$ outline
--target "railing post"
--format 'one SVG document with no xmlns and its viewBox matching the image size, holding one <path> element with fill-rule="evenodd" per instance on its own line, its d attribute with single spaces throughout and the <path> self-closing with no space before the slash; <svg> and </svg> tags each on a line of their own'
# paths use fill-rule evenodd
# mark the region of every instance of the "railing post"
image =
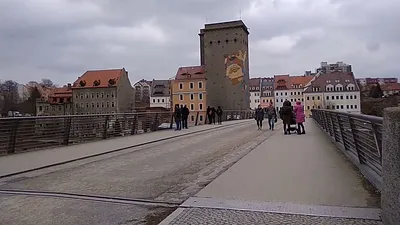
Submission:
<svg viewBox="0 0 400 225">
<path fill-rule="evenodd" d="M 399 177 L 400 171 L 400 107 L 384 108 L 383 131 L 382 167 L 383 184 L 381 195 L 381 204 L 383 225 L 398 225 L 400 220 L 400 181 Z"/>
<path fill-rule="evenodd" d="M 195 126 L 197 126 L 198 125 L 199 113 L 198 111 L 196 114 Z"/>
<path fill-rule="evenodd" d="M 364 164 L 364 161 L 361 155 L 361 153 L 360 148 L 358 144 L 358 140 L 356 136 L 356 131 L 354 121 L 351 117 L 348 117 L 351 129 L 353 140 L 356 150 L 358 159 L 360 164 Z"/>
<path fill-rule="evenodd" d="M 64 145 L 68 145 L 69 143 L 70 134 L 72 119 L 72 117 L 67 117 L 65 123 L 64 122 L 65 126 L 64 135 L 63 143 Z"/>
<path fill-rule="evenodd" d="M 104 125 L 103 133 L 102 135 L 102 139 L 106 139 L 107 137 L 107 132 L 109 124 L 109 116 L 108 114 L 105 118 Z"/>
<path fill-rule="evenodd" d="M 15 119 L 10 123 L 12 123 L 10 136 L 8 150 L 7 149 L 7 154 L 14 154 L 15 152 L 16 143 L 17 133 L 18 128 L 20 120 L 19 119 Z"/>
<path fill-rule="evenodd" d="M 337 119 L 340 132 L 342 142 L 344 146 L 345 150 L 348 150 L 345 143 L 344 133 L 343 133 L 344 131 L 342 122 L 341 122 L 339 114 L 336 114 Z"/>
<path fill-rule="evenodd" d="M 377 151 L 378 149 L 379 156 L 381 160 L 381 164 L 382 162 L 382 140 L 379 140 L 377 136 L 377 127 L 375 123 L 373 122 L 371 122 L 371 125 L 372 129 L 375 142 L 376 146 Z"/>
<path fill-rule="evenodd" d="M 156 113 L 155 116 L 153 123 L 153 125 L 151 129 L 152 131 L 156 131 L 158 127 L 158 113 Z"/>
<path fill-rule="evenodd" d="M 174 112 L 172 112 L 171 120 L 170 125 L 170 129 L 174 128 L 173 127 L 174 119 Z"/>
<path fill-rule="evenodd" d="M 131 129 L 131 135 L 132 135 L 136 134 L 136 130 L 138 119 L 137 120 L 137 115 L 134 115 L 134 116 Z"/>
</svg>

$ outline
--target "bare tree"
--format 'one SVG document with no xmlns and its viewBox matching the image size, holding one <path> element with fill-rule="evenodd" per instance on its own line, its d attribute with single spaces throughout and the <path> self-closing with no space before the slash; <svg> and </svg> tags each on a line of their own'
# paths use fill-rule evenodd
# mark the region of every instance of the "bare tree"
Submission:
<svg viewBox="0 0 400 225">
<path fill-rule="evenodd" d="M 43 78 L 41 81 L 40 85 L 44 86 L 45 87 L 55 87 L 55 85 L 51 80 L 47 78 Z"/>
<path fill-rule="evenodd" d="M 18 83 L 15 83 L 17 82 L 10 80 L 8 80 L 1 84 L 0 85 L 0 99 L 2 99 L 2 107 L 0 110 L 2 113 L 6 113 L 9 111 L 14 111 L 16 110 L 16 106 L 20 101 L 20 97 L 18 93 Z"/>
</svg>

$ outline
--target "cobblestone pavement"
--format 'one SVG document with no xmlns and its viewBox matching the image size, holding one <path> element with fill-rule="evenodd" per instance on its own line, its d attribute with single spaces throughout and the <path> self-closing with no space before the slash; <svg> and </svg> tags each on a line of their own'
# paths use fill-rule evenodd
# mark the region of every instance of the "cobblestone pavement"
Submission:
<svg viewBox="0 0 400 225">
<path fill-rule="evenodd" d="M 321 217 L 298 215 L 282 214 L 258 212 L 217 209 L 197 208 L 184 209 L 179 215 L 168 224 L 173 225 L 250 225 L 384 225 L 380 221 L 357 219 L 334 218 L 328 217 Z"/>
</svg>

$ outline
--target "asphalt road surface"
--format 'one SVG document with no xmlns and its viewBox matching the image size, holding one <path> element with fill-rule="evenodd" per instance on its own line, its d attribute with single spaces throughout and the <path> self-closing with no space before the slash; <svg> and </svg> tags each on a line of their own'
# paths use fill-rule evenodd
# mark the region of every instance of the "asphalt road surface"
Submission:
<svg viewBox="0 0 400 225">
<path fill-rule="evenodd" d="M 126 225 L 141 224 L 146 225 L 157 224 L 167 216 L 181 203 L 189 197 L 195 194 L 211 181 L 272 134 L 272 131 L 258 131 L 254 120 L 238 125 L 147 145 L 59 166 L 6 178 L 0 180 L 0 225 L 34 225 L 94 224 L 109 225 L 113 224 Z"/>
</svg>

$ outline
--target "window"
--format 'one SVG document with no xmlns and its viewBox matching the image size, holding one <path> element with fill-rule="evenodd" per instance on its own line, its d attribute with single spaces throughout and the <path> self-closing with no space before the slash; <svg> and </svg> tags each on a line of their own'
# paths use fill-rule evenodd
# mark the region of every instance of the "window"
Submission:
<svg viewBox="0 0 400 225">
<path fill-rule="evenodd" d="M 346 99 L 349 99 L 349 97 L 350 96 L 346 95 Z"/>
<path fill-rule="evenodd" d="M 195 119 L 194 115 L 191 115 L 191 122 L 194 122 Z"/>
<path fill-rule="evenodd" d="M 76 99 L 80 98 L 79 97 L 78 93 L 77 95 L 76 93 Z"/>
<path fill-rule="evenodd" d="M 84 108 L 84 104 L 82 102 L 81 104 L 81 108 Z"/>
<path fill-rule="evenodd" d="M 199 100 L 202 100 L 203 99 L 203 95 L 204 94 L 200 93 L 198 95 Z"/>
<path fill-rule="evenodd" d="M 203 104 L 201 102 L 199 105 L 199 110 L 203 110 Z"/>
<path fill-rule="evenodd" d="M 353 105 L 350 105 L 350 108 L 353 109 Z"/>
<path fill-rule="evenodd" d="M 194 89 L 194 83 L 191 82 L 189 85 L 190 89 Z"/>
<path fill-rule="evenodd" d="M 101 107 L 100 106 L 99 102 L 97 102 L 97 108 Z"/>
<path fill-rule="evenodd" d="M 357 105 L 354 105 L 354 108 L 357 109 Z"/>
<path fill-rule="evenodd" d="M 183 83 L 179 83 L 179 89 L 183 89 Z"/>
<path fill-rule="evenodd" d="M 198 88 L 201 89 L 203 88 L 203 84 L 200 80 L 200 82 L 198 82 Z"/>
<path fill-rule="evenodd" d="M 108 101 L 106 104 L 106 107 L 110 107 L 110 105 Z"/>
<path fill-rule="evenodd" d="M 194 108 L 194 104 L 190 104 L 190 110 L 192 110 L 193 112 Z"/>
<path fill-rule="evenodd" d="M 43 111 L 43 110 L 42 106 L 39 106 L 39 111 Z"/>
<path fill-rule="evenodd" d="M 166 102 L 165 101 L 164 97 L 162 100 L 162 103 Z"/>
<path fill-rule="evenodd" d="M 278 93 L 276 93 L 276 96 L 278 96 Z"/>
<path fill-rule="evenodd" d="M 283 99 L 281 99 L 281 102 L 283 102 Z"/>
<path fill-rule="evenodd" d="M 104 93 L 101 93 L 101 98 L 104 98 Z"/>
<path fill-rule="evenodd" d="M 312 100 L 315 100 L 315 98 L 316 97 L 312 96 Z"/>
<path fill-rule="evenodd" d="M 160 103 L 160 99 L 157 99 L 157 102 Z"/>
<path fill-rule="evenodd" d="M 337 101 L 339 98 L 339 96 L 336 96 Z"/>
<path fill-rule="evenodd" d="M 200 121 L 203 121 L 203 115 L 200 115 L 199 118 Z"/>
<path fill-rule="evenodd" d="M 331 106 L 327 105 L 327 109 L 330 109 L 330 107 Z"/>
<path fill-rule="evenodd" d="M 287 92 L 285 92 L 285 96 L 287 96 Z"/>
<path fill-rule="evenodd" d="M 190 94 L 190 100 L 192 100 L 193 102 L 194 98 L 194 94 Z"/>
<path fill-rule="evenodd" d="M 87 99 L 88 97 L 89 99 L 89 94 L 88 93 L 85 95 Z"/>
<path fill-rule="evenodd" d="M 89 108 L 89 103 L 86 103 L 86 108 Z"/>
<path fill-rule="evenodd" d="M 349 109 L 349 105 L 346 105 L 346 108 Z"/>
<path fill-rule="evenodd" d="M 353 99 L 353 97 L 354 96 L 350 95 L 350 99 Z"/>
<path fill-rule="evenodd" d="M 320 96 L 317 96 L 317 100 L 320 100 Z"/>
<path fill-rule="evenodd" d="M 343 96 L 339 96 L 341 97 L 339 98 L 343 100 Z"/>
<path fill-rule="evenodd" d="M 341 109 L 344 109 L 344 107 L 345 106 L 341 105 Z"/>
<path fill-rule="evenodd" d="M 336 109 L 339 109 L 339 105 L 336 105 Z"/>
<path fill-rule="evenodd" d="M 357 99 L 357 97 L 358 96 L 354 95 L 354 99 Z"/>
<path fill-rule="evenodd" d="M 179 97 L 180 101 L 183 101 L 184 98 L 182 94 L 180 94 Z"/>
<path fill-rule="evenodd" d="M 91 93 L 91 98 L 94 98 L 94 93 Z"/>
<path fill-rule="evenodd" d="M 310 96 L 307 96 L 307 100 L 310 100 L 309 97 Z"/>
<path fill-rule="evenodd" d="M 105 105 L 103 101 L 101 104 L 102 109 L 103 108 L 104 108 Z"/>
<path fill-rule="evenodd" d="M 111 107 L 115 107 L 115 103 L 113 101 L 111 104 Z"/>
<path fill-rule="evenodd" d="M 329 96 L 326 96 L 326 100 L 329 100 Z"/>
<path fill-rule="evenodd" d="M 153 99 L 153 103 L 155 103 L 155 99 Z"/>
<path fill-rule="evenodd" d="M 96 93 L 96 98 L 99 98 L 99 93 Z"/>
<path fill-rule="evenodd" d="M 277 99 L 276 102 L 279 102 L 279 99 Z"/>
<path fill-rule="evenodd" d="M 81 93 L 80 98 L 83 99 L 83 94 L 82 95 Z"/>
<path fill-rule="evenodd" d="M 307 106 L 308 111 L 310 108 L 310 106 Z"/>
<path fill-rule="evenodd" d="M 114 98 L 114 92 L 111 92 L 111 97 Z"/>
</svg>

